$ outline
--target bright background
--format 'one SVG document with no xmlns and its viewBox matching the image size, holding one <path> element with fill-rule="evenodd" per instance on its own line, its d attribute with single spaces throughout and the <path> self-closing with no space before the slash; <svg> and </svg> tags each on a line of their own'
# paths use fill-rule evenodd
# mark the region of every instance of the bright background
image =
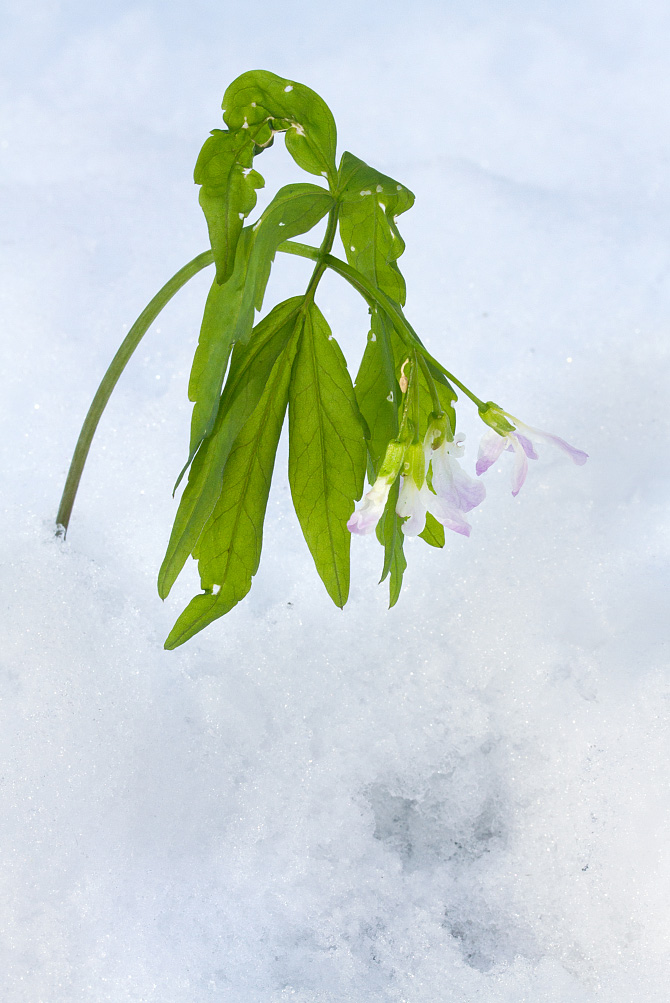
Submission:
<svg viewBox="0 0 670 1003">
<path fill-rule="evenodd" d="M 3 559 L 0 599 L 1 782 L 0 998 L 7 1003 L 205 1003 L 359 1003 L 667 1001 L 670 882 L 670 676 L 667 645 L 670 206 L 670 7 L 662 0 L 299 3 L 3 1 L 0 40 L 1 92 L 3 417 Z M 221 125 L 220 100 L 227 83 L 249 68 L 266 68 L 309 84 L 331 105 L 345 147 L 412 188 L 417 204 L 401 221 L 409 316 L 431 350 L 481 395 L 590 452 L 583 469 L 546 449 L 517 500 L 509 494 L 509 455 L 487 474 L 488 499 L 474 514 L 470 541 L 451 534 L 442 553 L 411 543 L 406 585 L 397 607 L 388 613 L 375 540 L 353 539 L 353 593 L 344 613 L 329 605 L 291 511 L 283 451 L 270 504 L 263 561 L 249 599 L 185 647 L 166 654 L 162 640 L 198 584 L 193 566 L 163 606 L 154 584 L 175 509 L 170 489 L 186 455 L 189 413 L 185 387 L 210 273 L 194 279 L 153 326 L 123 378 L 96 437 L 65 546 L 53 539 L 53 520 L 76 435 L 96 385 L 125 331 L 160 284 L 206 245 L 206 230 L 190 175 L 207 131 Z M 353 365 L 366 338 L 366 309 L 335 277 L 324 283 L 320 302 Z M 269 188 L 299 176 L 279 142 L 258 162 Z M 299 293 L 310 263 L 284 259 L 269 295 Z M 458 411 L 472 470 L 479 428 L 465 400 Z"/>
</svg>

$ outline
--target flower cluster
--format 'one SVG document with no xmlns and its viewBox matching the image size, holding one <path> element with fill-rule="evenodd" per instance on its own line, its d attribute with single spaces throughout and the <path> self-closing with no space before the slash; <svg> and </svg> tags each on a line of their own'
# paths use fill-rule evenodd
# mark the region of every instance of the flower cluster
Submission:
<svg viewBox="0 0 670 1003">
<path fill-rule="evenodd" d="M 452 437 L 448 419 L 444 416 L 431 419 L 423 444 L 395 440 L 390 443 L 375 483 L 364 497 L 361 507 L 353 513 L 347 524 L 351 532 L 366 534 L 374 530 L 386 507 L 391 487 L 399 475 L 403 477 L 395 512 L 403 519 L 402 530 L 406 536 L 417 536 L 424 531 L 428 511 L 446 528 L 466 536 L 470 535 L 471 527 L 464 515 L 481 503 L 486 493 L 483 483 L 474 479 L 463 470 L 459 462 L 464 452 L 464 435 Z M 479 477 L 490 468 L 505 450 L 515 453 L 515 461 L 512 473 L 512 495 L 517 495 L 526 478 L 529 459 L 539 459 L 534 444 L 550 444 L 567 453 L 576 464 L 583 465 L 589 456 L 557 436 L 526 425 L 491 402 L 480 409 L 480 416 L 489 427 L 482 437 L 475 472 Z"/>
<path fill-rule="evenodd" d="M 403 534 L 415 537 L 424 531 L 428 511 L 445 527 L 468 537 L 472 528 L 465 518 L 465 514 L 478 505 L 486 495 L 484 485 L 468 475 L 458 463 L 464 451 L 462 434 L 451 439 L 448 420 L 444 415 L 431 421 L 423 443 L 403 443 L 396 440 L 390 444 L 375 482 L 364 498 L 362 505 L 351 517 L 347 525 L 350 531 L 361 534 L 371 533 L 384 512 L 392 483 L 402 474 L 402 482 L 396 507 L 397 514 L 405 520 L 402 526 Z"/>
</svg>

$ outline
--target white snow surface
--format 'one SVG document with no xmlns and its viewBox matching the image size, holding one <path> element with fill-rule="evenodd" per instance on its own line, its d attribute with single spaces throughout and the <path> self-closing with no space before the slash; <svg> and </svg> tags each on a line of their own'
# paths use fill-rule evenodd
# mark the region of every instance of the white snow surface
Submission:
<svg viewBox="0 0 670 1003">
<path fill-rule="evenodd" d="M 259 3 L 6 0 L 2 8 L 0 160 L 2 164 L 3 546 L 1 608 L 0 998 L 7 1003 L 206 1003 L 387 1003 L 619 1003 L 668 1001 L 670 879 L 670 673 L 667 647 L 669 434 L 670 124 L 670 7 L 661 0 L 418 2 Z M 191 168 L 208 130 L 221 126 L 220 96 L 235 75 L 264 67 L 316 88 L 336 114 L 340 144 L 413 189 L 417 204 L 401 220 L 409 318 L 434 353 L 481 396 L 590 452 L 584 468 L 545 448 L 517 499 L 510 497 L 508 453 L 486 475 L 488 492 L 468 541 L 451 533 L 444 551 L 408 544 L 409 567 L 399 605 L 388 612 L 376 541 L 354 538 L 352 596 L 343 613 L 329 604 L 292 513 L 282 445 L 266 525 L 264 557 L 250 595 L 236 610 L 174 653 L 162 641 L 198 584 L 193 564 L 163 605 L 154 586 L 176 505 L 170 490 L 187 452 L 189 413 L 186 385 L 209 273 L 187 286 L 152 327 L 127 370 L 99 427 L 65 544 L 53 539 L 54 516 L 74 442 L 93 391 L 125 331 L 160 284 L 207 244 Z M 353 366 L 368 331 L 365 306 L 333 276 L 323 283 L 319 301 Z M 257 162 L 269 186 L 306 178 L 278 143 Z M 310 264 L 279 259 L 266 302 L 301 291 Z M 466 399 L 458 411 L 472 471 L 480 423 Z"/>
</svg>

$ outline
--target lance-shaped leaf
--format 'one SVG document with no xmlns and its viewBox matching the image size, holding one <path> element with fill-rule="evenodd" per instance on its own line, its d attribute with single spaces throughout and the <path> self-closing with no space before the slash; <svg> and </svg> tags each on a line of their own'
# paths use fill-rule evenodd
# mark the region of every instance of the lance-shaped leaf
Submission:
<svg viewBox="0 0 670 1003">
<path fill-rule="evenodd" d="M 370 432 L 368 440 L 368 479 L 372 484 L 389 442 L 398 435 L 398 409 L 400 401 L 400 392 L 396 376 L 396 368 L 391 340 L 392 328 L 386 315 L 373 306 L 371 310 L 371 328 L 365 350 L 355 382 L 356 399 Z"/>
<path fill-rule="evenodd" d="M 384 548 L 384 563 L 380 583 L 390 574 L 389 589 L 389 608 L 393 607 L 397 601 L 401 590 L 403 577 L 407 564 L 404 554 L 404 535 L 401 528 L 403 522 L 396 513 L 401 478 L 397 478 L 391 488 L 384 512 L 377 526 L 376 533 L 377 538 Z"/>
<path fill-rule="evenodd" d="M 256 205 L 256 189 L 264 187 L 264 178 L 252 168 L 254 149 L 254 137 L 247 129 L 234 131 L 214 130 L 203 146 L 197 160 L 194 175 L 195 182 L 201 186 L 199 200 L 206 218 L 216 269 L 216 281 L 221 284 L 227 281 L 233 272 L 237 245 L 243 226 L 243 222 Z"/>
<path fill-rule="evenodd" d="M 233 353 L 230 369 L 221 399 L 213 432 L 202 444 L 190 468 L 188 482 L 181 499 L 165 557 L 159 574 L 158 585 L 160 597 L 165 598 L 194 547 L 219 497 L 224 469 L 233 445 L 241 429 L 257 406 L 276 360 L 293 334 L 303 301 L 303 297 L 295 297 L 276 306 L 256 327 L 248 346 L 237 346 Z"/>
<path fill-rule="evenodd" d="M 176 622 L 165 643 L 167 649 L 179 646 L 214 620 L 228 613 L 248 592 L 260 561 L 264 520 L 277 447 L 286 410 L 291 370 L 302 326 L 299 315 L 292 337 L 276 362 L 259 403 L 237 437 L 224 470 L 220 497 L 195 547 L 194 556 L 198 559 L 202 586 L 206 592 L 193 598 Z"/>
<path fill-rule="evenodd" d="M 214 281 L 207 298 L 198 342 L 189 379 L 188 396 L 194 404 L 191 426 L 190 463 L 202 440 L 211 433 L 216 417 L 222 385 L 239 320 L 246 280 L 249 257 L 253 242 L 253 235 L 250 227 L 243 230 L 238 247 L 233 274 L 223 286 Z M 253 313 L 248 319 L 250 334 L 253 320 Z M 238 340 L 248 341 L 248 335 Z"/>
<path fill-rule="evenodd" d="M 338 176 L 338 190 L 340 203 L 339 222 L 341 237 L 349 263 L 392 299 L 402 305 L 405 301 L 405 283 L 396 263 L 405 246 L 395 223 L 395 218 L 413 205 L 414 195 L 401 184 L 373 169 L 350 153 L 344 152 Z"/>
<path fill-rule="evenodd" d="M 289 395 L 289 478 L 293 500 L 300 524 L 318 572 L 335 604 L 342 607 L 348 599 L 350 534 L 346 524 L 354 509 L 354 502 L 362 495 L 366 460 L 365 436 L 346 362 L 324 318 L 316 306 L 311 302 L 306 317 L 302 337 L 294 365 Z"/>
<path fill-rule="evenodd" d="M 268 124 L 273 131 L 286 131 L 286 146 L 296 163 L 307 172 L 326 177 L 334 187 L 336 176 L 335 158 L 336 144 L 336 126 L 331 112 L 321 97 L 309 88 L 295 81 L 278 76 L 268 71 L 257 70 L 244 73 L 232 82 L 225 92 L 222 105 L 224 120 L 232 132 L 243 129 L 253 132 L 259 125 Z"/>
<path fill-rule="evenodd" d="M 326 215 L 335 203 L 329 192 L 317 185 L 306 183 L 294 183 L 280 189 L 253 228 L 253 243 L 247 268 L 246 283 L 233 336 L 235 341 L 243 342 L 248 338 L 255 310 L 260 312 L 274 257 L 278 247 L 283 241 L 308 231 Z"/>
</svg>

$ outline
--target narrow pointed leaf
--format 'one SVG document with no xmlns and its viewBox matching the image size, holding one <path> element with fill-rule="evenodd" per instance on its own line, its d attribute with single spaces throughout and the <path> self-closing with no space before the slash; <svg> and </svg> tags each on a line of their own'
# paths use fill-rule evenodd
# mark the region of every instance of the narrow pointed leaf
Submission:
<svg viewBox="0 0 670 1003">
<path fill-rule="evenodd" d="M 336 126 L 330 109 L 319 95 L 304 85 L 263 70 L 245 72 L 227 87 L 223 100 L 224 121 L 232 131 L 245 129 L 252 133 L 260 125 L 269 125 L 273 131 L 286 131 L 286 147 L 298 165 L 309 173 L 325 176 L 334 185 L 336 174 L 335 160 L 336 142 Z"/>
<path fill-rule="evenodd" d="M 173 648 L 183 643 L 214 620 L 228 613 L 248 592 L 260 561 L 264 520 L 277 447 L 286 410 L 291 369 L 300 333 L 300 324 L 297 324 L 291 340 L 276 362 L 259 403 L 237 437 L 223 473 L 220 497 L 195 547 L 194 555 L 198 558 L 202 587 L 208 590 L 205 594 L 196 596 L 179 617 L 165 643 L 165 648 Z"/>
<path fill-rule="evenodd" d="M 396 263 L 405 246 L 394 219 L 413 205 L 414 195 L 402 185 L 372 168 L 346 151 L 342 158 L 338 178 L 340 208 L 339 219 L 340 233 L 348 261 L 379 289 L 401 305 L 405 303 L 405 283 Z"/>
<path fill-rule="evenodd" d="M 335 604 L 342 607 L 348 599 L 350 534 L 346 524 L 354 509 L 354 502 L 362 495 L 366 460 L 365 436 L 346 362 L 322 314 L 312 302 L 308 309 L 301 341 L 294 365 L 289 395 L 289 478 L 293 500 L 300 524 L 318 572 Z"/>
<path fill-rule="evenodd" d="M 377 526 L 376 532 L 377 538 L 384 548 L 384 563 L 380 582 L 390 575 L 389 588 L 389 608 L 393 607 L 398 600 L 407 563 L 404 554 L 404 535 L 402 531 L 402 521 L 396 513 L 400 484 L 399 477 L 391 488 L 384 512 Z"/>
<path fill-rule="evenodd" d="M 247 268 L 246 283 L 240 306 L 234 337 L 235 341 L 243 342 L 248 338 L 255 310 L 260 312 L 274 257 L 278 247 L 283 241 L 308 231 L 326 215 L 333 206 L 333 197 L 321 186 L 305 183 L 298 183 L 284 186 L 275 196 L 253 228 L 253 242 Z"/>
<path fill-rule="evenodd" d="M 216 418 L 221 390 L 238 323 L 244 292 L 249 256 L 253 242 L 253 235 L 250 227 L 244 229 L 239 242 L 233 275 L 223 286 L 214 281 L 207 298 L 199 339 L 191 371 L 188 390 L 189 399 L 194 403 L 191 427 L 190 462 L 202 440 L 211 433 Z M 252 317 L 248 322 L 250 334 Z"/>
<path fill-rule="evenodd" d="M 256 327 L 248 346 L 238 346 L 234 352 L 229 373 L 220 402 L 216 423 L 211 436 L 204 440 L 190 468 L 188 483 L 181 498 L 167 550 L 158 578 L 159 595 L 165 598 L 195 545 L 219 498 L 224 469 L 234 443 L 240 431 L 258 404 L 275 362 L 293 333 L 303 298 L 295 297 L 276 306 Z"/>
<path fill-rule="evenodd" d="M 254 149 L 254 137 L 246 130 L 233 131 L 214 130 L 203 146 L 197 160 L 194 175 L 195 182 L 201 186 L 199 200 L 206 218 L 216 269 L 216 281 L 221 284 L 227 281 L 233 272 L 237 246 L 244 220 L 256 205 L 256 189 L 264 187 L 264 181 L 261 175 L 252 168 Z"/>
<path fill-rule="evenodd" d="M 369 479 L 372 483 L 390 440 L 398 435 L 398 412 L 400 393 L 396 377 L 391 338 L 392 329 L 386 316 L 374 307 L 371 313 L 371 326 L 365 351 L 356 377 L 355 388 L 357 402 L 370 431 L 368 442 L 370 466 L 368 471 Z"/>
</svg>

